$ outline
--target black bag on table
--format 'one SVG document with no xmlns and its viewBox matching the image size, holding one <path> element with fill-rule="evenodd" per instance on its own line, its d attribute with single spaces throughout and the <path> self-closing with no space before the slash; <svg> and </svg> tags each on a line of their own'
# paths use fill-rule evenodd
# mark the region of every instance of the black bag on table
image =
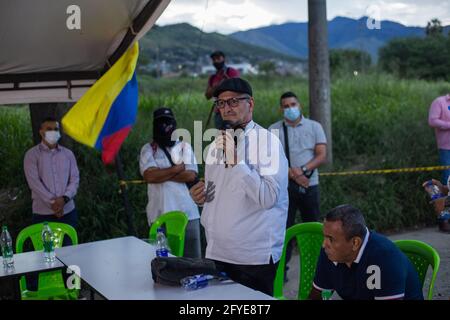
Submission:
<svg viewBox="0 0 450 320">
<path fill-rule="evenodd" d="M 155 283 L 157 283 L 172 286 L 181 286 L 180 280 L 186 277 L 201 274 L 206 274 L 219 277 L 223 274 L 216 268 L 214 261 L 208 259 L 177 257 L 155 257 L 151 263 L 151 267 L 152 277 Z"/>
</svg>

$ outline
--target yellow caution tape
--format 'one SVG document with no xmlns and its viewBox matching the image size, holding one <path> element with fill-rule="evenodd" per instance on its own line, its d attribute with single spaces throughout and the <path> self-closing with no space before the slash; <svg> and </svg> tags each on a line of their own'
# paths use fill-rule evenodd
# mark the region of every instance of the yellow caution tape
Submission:
<svg viewBox="0 0 450 320">
<path fill-rule="evenodd" d="M 327 172 L 319 173 L 320 176 L 338 176 L 361 175 L 385 174 L 398 173 L 422 172 L 433 171 L 446 170 L 450 169 L 450 166 L 434 166 L 430 167 L 423 167 L 409 168 L 387 169 L 354 171 L 336 172 Z M 132 184 L 146 184 L 145 180 L 120 180 L 119 182 L 120 186 L 126 186 Z"/>
<path fill-rule="evenodd" d="M 119 185 L 122 186 L 127 186 L 129 184 L 145 184 L 147 183 L 143 180 L 119 180 Z"/>
<path fill-rule="evenodd" d="M 329 172 L 319 173 L 320 176 L 336 176 L 359 175 L 382 174 L 398 173 L 421 172 L 431 171 L 444 170 L 450 169 L 450 166 L 434 166 L 432 167 L 424 167 L 410 168 L 388 169 L 373 170 L 357 171 L 335 172 Z"/>
</svg>

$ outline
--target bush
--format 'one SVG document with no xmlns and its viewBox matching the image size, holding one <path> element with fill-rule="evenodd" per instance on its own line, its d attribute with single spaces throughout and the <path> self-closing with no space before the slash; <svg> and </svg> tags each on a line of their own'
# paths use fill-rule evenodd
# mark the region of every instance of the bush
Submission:
<svg viewBox="0 0 450 320">
<path fill-rule="evenodd" d="M 379 66 L 385 71 L 402 78 L 415 78 L 429 80 L 439 80 L 450 81 L 450 36 L 445 36 L 442 34 L 435 34 L 422 38 L 403 38 L 393 40 L 379 50 Z"/>
</svg>

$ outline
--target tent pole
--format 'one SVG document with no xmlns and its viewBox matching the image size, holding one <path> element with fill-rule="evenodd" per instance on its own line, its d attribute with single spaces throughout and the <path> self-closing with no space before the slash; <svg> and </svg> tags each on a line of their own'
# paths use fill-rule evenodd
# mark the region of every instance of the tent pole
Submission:
<svg viewBox="0 0 450 320">
<path fill-rule="evenodd" d="M 132 209 L 128 196 L 127 190 L 127 186 L 125 185 L 120 185 L 120 190 L 122 195 L 124 208 L 125 210 L 127 222 L 128 230 L 128 235 L 132 236 L 136 236 L 136 232 L 134 224 L 134 218 Z M 125 175 L 123 169 L 123 165 L 120 156 L 120 152 L 118 152 L 116 156 L 115 161 L 117 173 L 119 180 L 126 180 Z"/>
</svg>

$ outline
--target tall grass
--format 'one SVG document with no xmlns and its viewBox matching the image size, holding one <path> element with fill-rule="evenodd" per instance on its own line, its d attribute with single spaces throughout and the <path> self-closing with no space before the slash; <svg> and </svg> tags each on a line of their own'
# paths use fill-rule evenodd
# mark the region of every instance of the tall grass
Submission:
<svg viewBox="0 0 450 320">
<path fill-rule="evenodd" d="M 427 126 L 427 113 L 430 102 L 450 84 L 410 80 L 399 80 L 387 75 L 373 74 L 354 77 L 339 77 L 332 82 L 333 136 L 334 165 L 321 168 L 322 172 L 333 171 L 375 169 L 437 165 L 438 159 L 433 131 Z M 421 182 L 431 177 L 440 178 L 440 172 L 367 176 L 321 177 L 321 212 L 325 213 L 334 206 L 344 203 L 351 203 L 362 210 L 370 227 L 383 232 L 433 223 L 432 211 L 420 186 Z M 174 110 L 180 128 L 186 128 L 192 132 L 195 120 L 205 121 L 212 105 L 203 96 L 206 78 L 157 79 L 140 77 L 140 100 L 138 121 L 120 151 L 127 179 L 140 178 L 138 164 L 140 148 L 151 139 L 153 110 L 161 106 L 167 106 Z M 127 230 L 124 211 L 115 170 L 103 167 L 98 152 L 76 143 L 72 149 L 76 155 L 81 174 L 80 188 L 76 200 L 80 218 L 79 233 L 81 241 L 97 240 L 125 235 Z M 0 169 L 1 179 L 0 196 L 1 222 L 9 224 L 14 234 L 31 222 L 31 205 L 30 194 L 23 175 L 23 155 L 32 144 L 28 108 L 1 108 L 0 110 Z M 308 83 L 305 79 L 290 77 L 266 78 L 248 78 L 253 87 L 256 104 L 254 115 L 255 121 L 266 127 L 281 118 L 278 109 L 279 97 L 284 91 L 291 90 L 297 93 L 304 107 L 305 114 L 309 113 Z M 139 236 L 146 237 L 148 230 L 145 211 L 147 200 L 146 185 L 135 185 L 128 188 Z M 1 197 L 1 192 L 7 194 L 16 189 L 17 199 L 13 196 Z"/>
</svg>

